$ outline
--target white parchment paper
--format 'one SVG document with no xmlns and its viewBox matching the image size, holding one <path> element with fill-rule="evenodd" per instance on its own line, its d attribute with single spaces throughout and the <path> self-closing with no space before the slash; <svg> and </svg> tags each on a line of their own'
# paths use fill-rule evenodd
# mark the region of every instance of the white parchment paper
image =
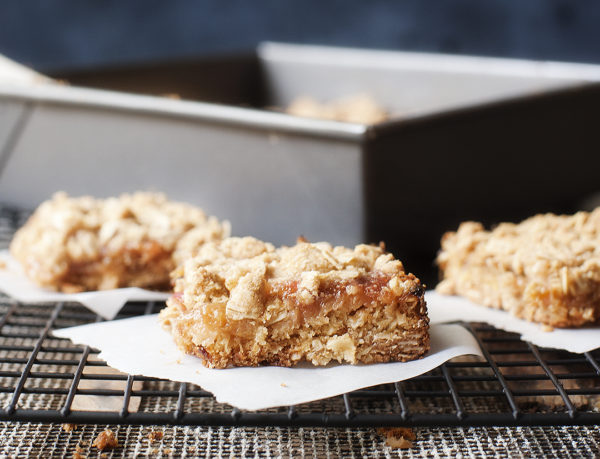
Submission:
<svg viewBox="0 0 600 459">
<path fill-rule="evenodd" d="M 422 359 L 410 362 L 367 365 L 333 365 L 325 367 L 314 367 L 310 365 L 292 368 L 270 366 L 253 368 L 235 368 L 220 370 L 205 368 L 198 358 L 186 355 L 177 349 L 171 336 L 161 328 L 156 315 L 148 315 L 128 319 L 97 323 L 53 331 L 54 336 L 72 339 L 73 343 L 89 345 L 100 350 L 99 358 L 104 360 L 112 367 L 126 373 L 193 383 L 214 394 L 217 400 L 246 410 L 257 410 L 272 407 L 303 403 L 333 396 L 361 388 L 408 379 L 427 372 L 454 357 L 467 354 L 482 355 L 473 335 L 460 325 L 436 325 L 431 328 L 431 349 L 428 355 Z"/>
<path fill-rule="evenodd" d="M 81 304 L 106 319 L 113 319 L 128 301 L 164 301 L 169 297 L 168 293 L 158 292 L 137 288 L 127 288 L 99 291 L 95 291 L 76 293 L 62 293 L 49 290 L 37 286 L 26 277 L 19 263 L 4 249 L 0 254 L 0 262 L 4 266 L 0 270 L 0 291 L 21 302 L 32 303 L 61 302 L 73 301 Z"/>
<path fill-rule="evenodd" d="M 484 322 L 500 329 L 521 334 L 522 339 L 539 346 L 565 350 L 576 353 L 584 353 L 600 347 L 600 327 L 586 327 L 569 329 L 557 328 L 551 331 L 545 331 L 542 325 L 517 318 L 505 311 L 490 308 L 476 304 L 462 297 L 442 295 L 434 291 L 427 291 L 425 295 L 430 323 L 435 324 L 457 321 L 476 322 Z"/>
</svg>

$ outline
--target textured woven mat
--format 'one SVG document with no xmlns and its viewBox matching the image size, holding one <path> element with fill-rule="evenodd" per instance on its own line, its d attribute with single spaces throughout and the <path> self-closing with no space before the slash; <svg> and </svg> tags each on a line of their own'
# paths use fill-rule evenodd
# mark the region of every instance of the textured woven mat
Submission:
<svg viewBox="0 0 600 459">
<path fill-rule="evenodd" d="M 101 454 L 90 446 L 97 435 L 107 426 L 83 425 L 71 432 L 65 432 L 60 425 L 3 423 L 0 438 L 0 456 L 5 457 L 71 457 L 79 444 L 83 456 L 94 457 L 318 457 L 511 457 L 517 458 L 548 457 L 580 458 L 600 456 L 600 427 L 474 428 L 415 429 L 416 438 L 411 449 L 392 449 L 385 445 L 385 440 L 372 429 L 246 428 L 224 428 L 145 426 L 109 426 L 117 435 L 120 446 L 115 450 Z M 148 440 L 148 433 L 154 430 L 164 433 L 163 439 L 152 443 Z"/>
</svg>

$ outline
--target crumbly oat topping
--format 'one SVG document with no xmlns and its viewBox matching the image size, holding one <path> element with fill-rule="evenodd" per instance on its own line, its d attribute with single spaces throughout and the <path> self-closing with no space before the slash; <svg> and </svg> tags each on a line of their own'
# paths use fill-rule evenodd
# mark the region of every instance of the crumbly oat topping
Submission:
<svg viewBox="0 0 600 459">
<path fill-rule="evenodd" d="M 366 124 L 374 124 L 386 120 L 390 115 L 369 96 L 365 94 L 359 94 L 338 99 L 333 101 L 322 103 L 308 96 L 297 97 L 288 107 L 286 111 L 289 114 L 304 117 L 326 119 L 346 122 Z"/>
<path fill-rule="evenodd" d="M 426 347 L 427 321 L 422 287 L 415 277 L 404 272 L 402 263 L 379 247 L 361 244 L 353 249 L 322 243 L 299 242 L 296 246 L 277 248 L 268 243 L 248 237 L 227 239 L 203 245 L 197 255 L 174 272 L 176 294 L 168 301 L 168 307 L 161 312 L 162 323 L 174 334 L 176 341 L 186 352 L 201 356 L 209 366 L 222 367 L 231 364 L 257 365 L 264 361 L 289 366 L 305 358 L 318 366 L 333 360 L 355 363 L 370 360 L 387 361 L 393 358 L 386 352 L 385 343 L 395 342 L 402 331 L 418 329 L 419 340 L 412 344 L 420 356 Z M 367 356 L 366 342 L 382 348 Z M 378 328 L 376 339 L 365 330 Z M 403 352 L 396 342 L 394 353 L 398 356 Z"/>
<path fill-rule="evenodd" d="M 534 216 L 518 224 L 502 223 L 491 231 L 486 231 L 481 224 L 473 222 L 462 223 L 457 232 L 446 233 L 442 240 L 442 249 L 438 257 L 438 263 L 445 277 L 437 288 L 442 293 L 463 295 L 480 304 L 509 310 L 520 317 L 554 326 L 577 326 L 596 321 L 600 316 L 600 208 L 592 212 L 580 212 L 571 216 L 548 214 Z"/>
<path fill-rule="evenodd" d="M 374 270 L 389 274 L 403 272 L 402 262 L 385 253 L 378 247 L 367 245 L 359 245 L 354 250 L 343 247 L 332 247 L 326 243 L 300 243 L 294 246 L 275 249 L 272 245 L 249 237 L 244 238 L 230 238 L 221 243 L 211 243 L 201 247 L 197 256 L 185 263 L 184 276 L 176 280 L 175 291 L 183 293 L 183 302 L 197 303 L 206 300 L 206 294 L 218 298 L 223 293 L 227 291 L 226 316 L 233 319 L 258 318 L 265 314 L 263 291 L 267 281 L 273 285 L 282 284 L 291 280 L 298 280 L 297 297 L 301 303 L 308 304 L 317 300 L 321 285 L 334 281 L 356 279 L 369 273 Z M 415 280 L 410 278 L 399 280 L 395 277 L 390 280 L 390 289 L 403 291 L 414 286 Z"/>
<path fill-rule="evenodd" d="M 174 260 L 177 266 L 186 260 L 196 255 L 200 247 L 207 242 L 220 240 L 225 237 L 229 236 L 231 232 L 231 227 L 228 221 L 219 222 L 215 217 L 209 217 L 206 222 L 184 233 L 177 243 L 173 255 Z"/>
<path fill-rule="evenodd" d="M 157 193 L 139 192 L 132 194 L 124 194 L 117 198 L 97 199 L 88 196 L 72 198 L 61 192 L 54 195 L 52 199 L 41 204 L 24 227 L 17 232 L 11 244 L 11 252 L 22 264 L 28 276 L 41 285 L 68 290 L 103 289 L 127 285 L 128 281 L 141 284 L 167 283 L 169 270 L 175 268 L 171 253 L 176 252 L 179 260 L 193 254 L 199 245 L 208 240 L 219 239 L 229 234 L 229 224 L 221 224 L 213 217 L 207 217 L 201 209 L 183 203 L 168 201 L 164 195 Z M 135 279 L 122 279 L 136 269 Z M 91 285 L 80 284 L 88 281 Z"/>
</svg>

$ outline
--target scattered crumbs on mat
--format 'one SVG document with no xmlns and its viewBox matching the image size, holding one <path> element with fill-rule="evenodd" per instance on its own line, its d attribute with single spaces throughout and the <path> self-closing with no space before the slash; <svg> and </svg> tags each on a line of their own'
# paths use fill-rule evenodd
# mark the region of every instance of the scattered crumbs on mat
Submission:
<svg viewBox="0 0 600 459">
<path fill-rule="evenodd" d="M 153 430 L 148 433 L 147 437 L 151 444 L 157 441 L 161 441 L 163 439 L 163 435 L 164 435 L 162 431 L 155 431 Z"/>
<path fill-rule="evenodd" d="M 172 454 L 172 450 L 168 448 L 167 448 L 163 450 L 163 454 L 168 456 Z"/>
<path fill-rule="evenodd" d="M 0 260 L 0 270 L 5 270 L 7 267 L 6 263 L 2 260 Z"/>
<path fill-rule="evenodd" d="M 182 365 L 182 360 L 180 359 L 178 359 L 177 358 L 176 363 L 180 365 L 181 363 Z"/>
<path fill-rule="evenodd" d="M 77 429 L 78 427 L 78 425 L 77 424 L 69 423 L 63 423 L 62 426 L 61 425 L 63 431 L 67 432 L 71 432 Z"/>
<path fill-rule="evenodd" d="M 288 385 L 284 382 L 283 381 L 280 385 L 280 386 L 286 388 L 284 387 L 288 387 Z"/>
<path fill-rule="evenodd" d="M 81 453 L 85 452 L 84 451 L 78 443 L 76 446 L 76 450 L 73 455 L 72 458 L 75 459 L 84 459 L 87 457 Z"/>
<path fill-rule="evenodd" d="M 378 434 L 384 436 L 386 445 L 392 448 L 408 449 L 413 447 L 412 441 L 416 440 L 416 436 L 413 430 L 409 428 L 393 427 L 387 428 L 378 428 L 377 431 Z"/>
<path fill-rule="evenodd" d="M 101 451 L 113 449 L 118 447 L 118 440 L 114 433 L 110 429 L 106 429 L 100 433 L 96 438 L 92 444 L 92 447 L 96 447 Z"/>
</svg>

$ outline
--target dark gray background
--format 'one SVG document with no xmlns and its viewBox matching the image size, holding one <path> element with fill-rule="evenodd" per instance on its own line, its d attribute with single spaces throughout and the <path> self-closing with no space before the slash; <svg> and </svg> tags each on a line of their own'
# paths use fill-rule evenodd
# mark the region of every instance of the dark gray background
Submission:
<svg viewBox="0 0 600 459">
<path fill-rule="evenodd" d="M 584 62 L 600 62 L 600 2 L 589 0 L 395 0 L 289 0 L 208 0 L 204 1 L 112 0 L 92 1 L 72 0 L 5 1 L 0 8 L 0 53 L 42 70 L 66 69 L 197 56 L 224 51 L 247 50 L 264 40 L 410 50 L 437 51 L 466 54 L 521 57 Z"/>
</svg>

